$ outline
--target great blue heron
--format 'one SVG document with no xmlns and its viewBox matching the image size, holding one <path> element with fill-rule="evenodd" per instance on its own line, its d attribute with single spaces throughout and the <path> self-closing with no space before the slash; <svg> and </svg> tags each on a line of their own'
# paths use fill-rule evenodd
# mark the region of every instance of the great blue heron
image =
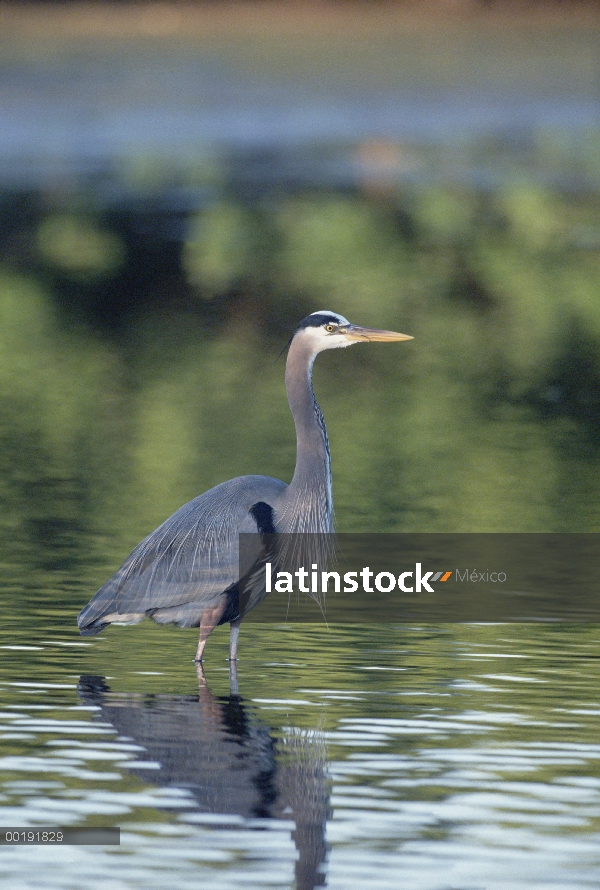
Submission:
<svg viewBox="0 0 600 890">
<path fill-rule="evenodd" d="M 326 533 L 332 531 L 332 492 L 329 447 L 324 419 L 312 389 L 312 365 L 318 352 L 368 341 L 392 342 L 413 339 L 400 333 L 351 325 L 343 316 L 323 309 L 304 318 L 293 336 L 288 353 L 285 379 L 288 399 L 296 427 L 297 449 L 295 473 L 289 486 L 275 478 L 258 475 L 241 476 L 220 484 L 184 505 L 137 546 L 114 575 L 78 615 L 78 626 L 82 635 L 95 635 L 110 624 L 132 624 L 151 616 L 156 622 L 201 627 L 196 661 L 201 662 L 207 638 L 217 624 L 231 623 L 229 661 L 235 661 L 241 615 L 239 589 L 239 534 Z M 245 609 L 244 614 L 267 595 L 263 588 Z"/>
</svg>

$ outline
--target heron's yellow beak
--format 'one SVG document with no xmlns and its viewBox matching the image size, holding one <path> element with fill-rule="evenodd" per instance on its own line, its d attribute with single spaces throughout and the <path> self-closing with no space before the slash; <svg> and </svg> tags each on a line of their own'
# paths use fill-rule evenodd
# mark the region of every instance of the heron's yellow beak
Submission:
<svg viewBox="0 0 600 890">
<path fill-rule="evenodd" d="M 386 330 L 374 329 L 353 325 L 349 325 L 341 330 L 349 340 L 364 341 L 385 342 L 404 341 L 413 339 L 412 336 L 396 332 Z"/>
</svg>

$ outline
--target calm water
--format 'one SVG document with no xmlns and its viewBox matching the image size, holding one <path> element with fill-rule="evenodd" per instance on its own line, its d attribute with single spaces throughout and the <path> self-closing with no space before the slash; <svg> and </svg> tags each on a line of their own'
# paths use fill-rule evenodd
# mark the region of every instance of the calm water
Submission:
<svg viewBox="0 0 600 890">
<path fill-rule="evenodd" d="M 198 677 L 192 661 L 196 632 L 144 626 L 114 630 L 93 641 L 82 641 L 73 630 L 73 612 L 56 602 L 35 621 L 10 621 L 1 634 L 1 749 L 3 825 L 119 825 L 123 831 L 121 847 L 2 848 L 0 875 L 13 888 L 164 887 L 167 881 L 182 887 L 373 888 L 567 888 L 599 886 L 600 870 L 599 633 L 597 627 L 537 626 L 356 627 L 350 628 L 247 626 L 242 635 L 242 656 L 231 686 L 226 660 L 226 632 L 211 638 L 204 677 Z"/>
<path fill-rule="evenodd" d="M 596 626 L 524 625 L 406 627 L 402 626 L 245 626 L 237 677 L 228 677 L 226 630 L 209 640 L 204 678 L 192 664 L 197 632 L 150 625 L 113 629 L 90 641 L 76 635 L 75 615 L 136 542 L 186 499 L 227 477 L 254 469 L 289 478 L 294 456 L 293 432 L 283 390 L 283 364 L 245 340 L 241 323 L 220 337 L 176 335 L 167 325 L 144 341 L 129 367 L 116 350 L 81 331 L 77 339 L 50 324 L 51 312 L 36 290 L 4 289 L 5 349 L 3 354 L 0 553 L 1 823 L 9 825 L 121 826 L 123 843 L 118 847 L 1 848 L 0 875 L 10 888 L 162 888 L 168 881 L 184 888 L 391 888 L 474 890 L 592 887 L 600 883 L 600 632 Z M 597 457 L 581 430 L 573 434 L 573 448 L 549 452 L 562 430 L 520 409 L 500 417 L 474 413 L 463 431 L 446 424 L 447 438 L 427 434 L 462 391 L 444 364 L 432 378 L 423 345 L 411 373 L 391 351 L 346 350 L 319 368 L 317 385 L 331 429 L 339 529 L 402 530 L 474 527 L 591 530 L 597 527 Z"/>
</svg>

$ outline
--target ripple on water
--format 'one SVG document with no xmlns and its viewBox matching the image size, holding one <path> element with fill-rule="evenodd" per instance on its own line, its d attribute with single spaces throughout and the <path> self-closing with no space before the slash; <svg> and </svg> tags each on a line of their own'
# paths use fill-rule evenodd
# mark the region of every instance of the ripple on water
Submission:
<svg viewBox="0 0 600 890">
<path fill-rule="evenodd" d="M 410 646 L 386 645 L 385 664 L 345 665 L 328 636 L 332 669 L 321 677 L 309 665 L 271 658 L 267 633 L 263 663 L 256 654 L 238 668 L 243 710 L 228 693 L 226 672 L 214 669 L 205 692 L 165 654 L 160 671 L 112 663 L 111 688 L 128 690 L 100 706 L 78 697 L 73 682 L 73 652 L 86 661 L 87 649 L 66 649 L 62 673 L 59 659 L 48 678 L 17 676 L 2 675 L 4 698 L 0 719 L 0 759 L 3 820 L 22 825 L 121 824 L 123 841 L 120 848 L 2 849 L 0 878 L 7 886 L 29 890 L 84 890 L 161 888 L 176 881 L 178 887 L 222 889 L 290 887 L 299 853 L 289 814 L 251 816 L 224 806 L 201 811 L 194 788 L 163 779 L 164 764 L 181 748 L 193 761 L 204 723 L 187 722 L 201 704 L 204 722 L 213 714 L 229 714 L 233 721 L 219 746 L 210 748 L 210 732 L 202 743 L 212 758 L 206 780 L 229 749 L 239 753 L 222 777 L 241 776 L 253 757 L 259 784 L 274 781 L 286 764 L 302 778 L 301 788 L 328 787 L 322 818 L 326 821 L 327 887 L 396 890 L 400 885 L 430 890 L 453 886 L 506 890 L 592 887 L 600 871 L 600 744 L 597 740 L 597 666 L 574 671 L 557 666 L 558 647 L 548 646 L 541 628 L 542 641 L 539 651 L 527 641 L 527 671 L 503 672 L 497 657 L 520 653 L 489 648 L 485 678 L 471 656 L 438 654 L 439 638 L 415 636 Z M 544 692 L 550 684 L 537 682 L 540 670 L 553 670 L 551 696 Z M 147 733 L 158 726 L 161 753 L 149 746 Z M 118 725 L 118 714 L 138 715 L 126 728 Z M 302 743 L 304 726 L 312 730 L 312 747 Z M 484 635 L 490 631 L 464 629 L 456 633 Z M 40 654 L 18 650 L 19 659 Z M 503 642 L 508 650 L 523 642 Z M 302 806 L 313 806 L 305 793 Z"/>
</svg>

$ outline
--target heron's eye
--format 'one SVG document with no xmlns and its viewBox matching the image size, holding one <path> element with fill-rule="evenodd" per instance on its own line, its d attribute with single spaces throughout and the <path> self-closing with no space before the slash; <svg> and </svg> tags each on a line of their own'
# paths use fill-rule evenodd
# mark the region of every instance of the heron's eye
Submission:
<svg viewBox="0 0 600 890">
<path fill-rule="evenodd" d="M 325 328 L 326 331 L 331 333 L 332 332 L 335 330 L 335 326 L 331 324 L 327 324 Z"/>
</svg>

